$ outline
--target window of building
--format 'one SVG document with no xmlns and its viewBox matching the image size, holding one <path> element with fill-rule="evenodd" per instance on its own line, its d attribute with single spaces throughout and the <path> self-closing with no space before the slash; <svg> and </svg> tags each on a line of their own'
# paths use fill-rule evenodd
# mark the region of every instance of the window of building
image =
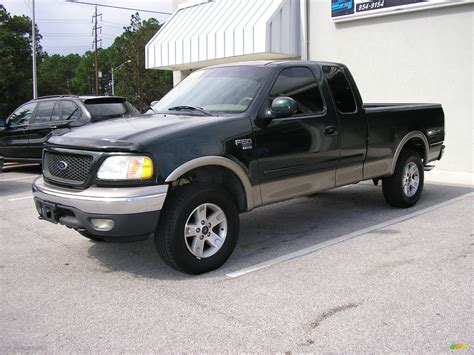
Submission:
<svg viewBox="0 0 474 355">
<path fill-rule="evenodd" d="M 293 98 L 297 104 L 297 114 L 320 113 L 324 110 L 324 105 L 321 94 L 314 75 L 310 69 L 305 67 L 286 68 L 280 73 L 271 91 L 270 96 L 271 99 L 281 96 L 287 96 Z"/>
<path fill-rule="evenodd" d="M 354 113 L 356 110 L 356 104 L 353 93 L 351 89 L 348 81 L 345 75 L 342 70 L 338 67 L 332 66 L 323 66 L 323 72 L 327 80 L 334 100 L 337 108 L 340 113 Z"/>
</svg>

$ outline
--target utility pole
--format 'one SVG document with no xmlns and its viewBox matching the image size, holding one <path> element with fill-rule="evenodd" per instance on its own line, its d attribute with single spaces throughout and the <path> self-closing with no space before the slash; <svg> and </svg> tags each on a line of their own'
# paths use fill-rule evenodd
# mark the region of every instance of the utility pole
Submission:
<svg viewBox="0 0 474 355">
<path fill-rule="evenodd" d="M 32 0 L 32 73 L 33 95 L 33 99 L 36 99 L 38 95 L 37 94 L 37 74 L 36 53 L 36 39 L 35 18 L 35 0 Z"/>
<path fill-rule="evenodd" d="M 98 14 L 97 4 L 95 7 L 95 12 L 93 16 L 94 27 L 93 30 L 94 39 L 93 43 L 95 51 L 95 94 L 99 96 L 99 75 L 98 54 L 98 42 L 102 43 L 102 39 L 98 39 L 98 30 L 102 30 L 102 27 L 98 27 L 98 17 L 103 15 L 102 14 Z"/>
</svg>

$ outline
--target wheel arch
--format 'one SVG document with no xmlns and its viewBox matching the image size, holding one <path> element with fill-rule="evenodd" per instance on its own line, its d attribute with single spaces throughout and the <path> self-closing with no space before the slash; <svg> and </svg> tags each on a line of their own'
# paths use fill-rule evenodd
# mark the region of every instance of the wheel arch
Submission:
<svg viewBox="0 0 474 355">
<path fill-rule="evenodd" d="M 404 136 L 398 145 L 395 152 L 392 162 L 390 172 L 390 176 L 394 173 L 397 161 L 398 161 L 400 154 L 403 149 L 409 148 L 419 153 L 423 160 L 423 164 L 426 164 L 428 161 L 429 145 L 428 141 L 426 137 L 422 132 L 418 131 L 412 131 Z"/>
<path fill-rule="evenodd" d="M 166 183 L 172 183 L 187 174 L 193 171 L 198 171 L 204 169 L 221 169 L 233 175 L 238 182 L 245 196 L 244 199 L 245 205 L 244 207 L 240 206 L 241 211 L 248 211 L 254 209 L 253 189 L 249 179 L 244 169 L 239 164 L 228 158 L 220 156 L 209 156 L 205 157 L 202 157 L 191 160 L 178 167 L 169 174 L 165 181 Z"/>
</svg>

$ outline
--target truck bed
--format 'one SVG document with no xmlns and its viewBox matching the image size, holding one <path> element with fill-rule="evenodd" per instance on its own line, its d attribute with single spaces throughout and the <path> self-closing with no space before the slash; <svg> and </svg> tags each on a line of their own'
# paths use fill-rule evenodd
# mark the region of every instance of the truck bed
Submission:
<svg viewBox="0 0 474 355">
<path fill-rule="evenodd" d="M 401 139 L 407 134 L 411 132 L 421 132 L 427 139 L 429 150 L 426 158 L 423 163 L 427 164 L 429 161 L 438 159 L 440 155 L 444 138 L 444 116 L 442 108 L 440 104 L 421 103 L 375 103 L 363 104 L 366 114 L 368 129 L 368 141 L 366 162 L 372 162 L 377 168 L 373 169 L 382 176 L 390 172 L 388 163 L 391 163 Z M 382 163 L 387 161 L 387 166 Z"/>
</svg>

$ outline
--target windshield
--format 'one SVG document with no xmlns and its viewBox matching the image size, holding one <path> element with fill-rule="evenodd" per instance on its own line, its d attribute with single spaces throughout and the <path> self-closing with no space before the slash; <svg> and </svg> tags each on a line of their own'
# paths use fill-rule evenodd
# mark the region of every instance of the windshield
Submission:
<svg viewBox="0 0 474 355">
<path fill-rule="evenodd" d="M 181 110 L 187 110 L 199 113 L 199 109 L 209 112 L 240 113 L 246 111 L 250 105 L 269 72 L 269 68 L 259 67 L 242 66 L 238 67 L 224 67 L 207 69 L 194 72 L 185 79 L 157 103 L 153 107 L 154 112 L 175 112 Z"/>
</svg>

